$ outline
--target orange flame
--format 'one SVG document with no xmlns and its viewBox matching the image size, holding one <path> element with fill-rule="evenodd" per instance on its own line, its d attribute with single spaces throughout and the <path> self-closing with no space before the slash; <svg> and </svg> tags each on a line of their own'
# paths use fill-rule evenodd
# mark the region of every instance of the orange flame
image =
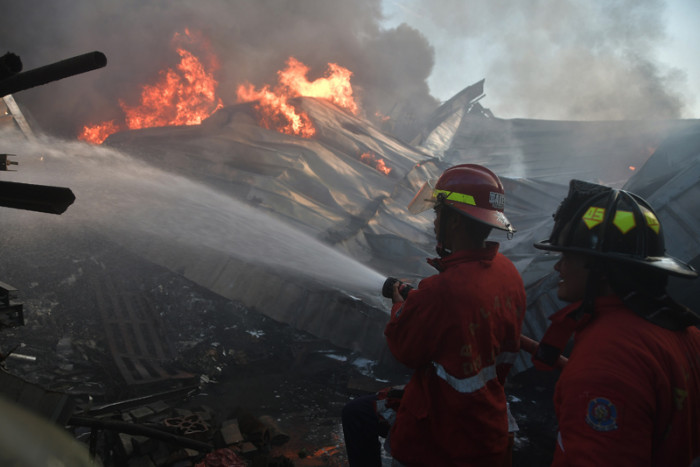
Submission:
<svg viewBox="0 0 700 467">
<path fill-rule="evenodd" d="M 389 175 L 392 169 L 386 166 L 386 164 L 384 160 L 369 152 L 361 154 L 360 158 L 362 162 L 373 167 L 377 170 L 385 174 L 385 175 Z"/>
<path fill-rule="evenodd" d="M 311 82 L 305 77 L 309 71 L 308 67 L 293 57 L 287 59 L 287 68 L 278 72 L 279 85 L 272 89 L 267 84 L 257 91 L 252 84 L 248 83 L 239 86 L 237 92 L 238 102 L 246 102 L 257 101 L 254 108 L 258 114 L 261 126 L 270 129 L 275 129 L 283 133 L 296 135 L 308 138 L 315 134 L 315 129 L 307 114 L 298 110 L 288 102 L 289 99 L 300 96 L 324 98 L 356 115 L 358 111 L 358 107 L 354 100 L 350 79 L 352 72 L 334 63 L 329 63 L 326 75 Z"/>
<path fill-rule="evenodd" d="M 385 122 L 391 119 L 391 117 L 383 114 L 381 112 L 377 111 L 375 113 L 375 117 L 382 122 Z"/>
<path fill-rule="evenodd" d="M 171 68 L 161 71 L 159 81 L 153 85 L 144 85 L 141 94 L 140 105 L 130 106 L 120 100 L 119 104 L 125 114 L 125 121 L 122 126 L 112 121 L 90 126 L 85 126 L 78 138 L 91 143 L 100 144 L 111 134 L 126 128 L 135 129 L 173 125 L 197 125 L 224 105 L 216 95 L 217 82 L 213 77 L 213 71 L 209 71 L 194 54 L 182 47 L 177 47 L 176 50 L 180 57 L 180 61 L 175 70 Z M 195 39 L 186 29 L 184 37 L 176 33 L 173 40 L 178 41 L 186 39 L 193 43 Z M 213 70 L 218 67 L 216 60 L 212 58 L 209 68 Z"/>
<path fill-rule="evenodd" d="M 295 107 L 288 103 L 288 96 L 274 92 L 267 85 L 257 92 L 252 84 L 239 85 L 237 92 L 237 97 L 239 102 L 259 101 L 254 106 L 259 118 L 259 124 L 265 128 L 270 129 L 274 129 L 282 133 L 309 138 L 315 134 L 315 129 L 310 119 L 306 113 L 297 111 Z"/>
<path fill-rule="evenodd" d="M 110 120 L 93 126 L 84 126 L 82 131 L 78 138 L 78 139 L 95 144 L 101 144 L 109 135 L 120 131 L 120 127 L 116 124 L 114 120 Z"/>
<path fill-rule="evenodd" d="M 313 453 L 313 457 L 328 456 L 333 456 L 339 453 L 339 448 L 336 446 L 329 446 L 327 447 L 323 447 L 319 449 Z"/>
<path fill-rule="evenodd" d="M 218 83 L 193 54 L 179 47 L 177 51 L 181 58 L 177 68 L 180 72 L 170 69 L 161 73 L 160 81 L 156 84 L 144 86 L 141 95 L 141 104 L 135 107 L 131 107 L 120 101 L 120 105 L 126 116 L 126 124 L 129 129 L 134 129 L 174 125 L 194 125 L 199 124 L 206 118 L 217 110 L 223 107 L 221 100 L 216 97 L 216 87 Z"/>
<path fill-rule="evenodd" d="M 329 100 L 340 107 L 347 109 L 353 114 L 357 114 L 358 108 L 354 100 L 350 79 L 352 72 L 334 63 L 329 63 L 326 76 L 310 82 L 305 78 L 310 69 L 305 65 L 291 56 L 287 62 L 287 69 L 278 72 L 280 83 L 294 95 L 322 98 Z"/>
</svg>

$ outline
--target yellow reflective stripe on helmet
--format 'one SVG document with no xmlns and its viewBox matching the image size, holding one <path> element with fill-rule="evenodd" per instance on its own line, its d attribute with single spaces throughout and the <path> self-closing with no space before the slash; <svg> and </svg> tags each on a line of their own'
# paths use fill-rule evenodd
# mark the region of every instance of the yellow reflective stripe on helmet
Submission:
<svg viewBox="0 0 700 467">
<path fill-rule="evenodd" d="M 448 200 L 476 206 L 476 203 L 474 197 L 470 195 L 447 191 L 448 190 L 440 190 L 436 189 L 433 193 L 433 198 L 437 198 L 438 194 L 444 194 L 446 200 Z"/>
<path fill-rule="evenodd" d="M 622 234 L 626 234 L 631 230 L 636 227 L 636 223 L 634 213 L 630 211 L 625 211 L 617 210 L 613 220 L 613 224 L 619 229 Z"/>
<path fill-rule="evenodd" d="M 646 222 L 650 229 L 651 229 L 657 234 L 659 234 L 660 228 L 660 224 L 657 218 L 653 212 L 643 207 L 641 209 L 645 218 Z"/>
<path fill-rule="evenodd" d="M 594 206 L 590 206 L 584 214 L 582 218 L 584 222 L 589 229 L 592 229 L 602 223 L 605 217 L 606 208 L 602 208 Z"/>
</svg>

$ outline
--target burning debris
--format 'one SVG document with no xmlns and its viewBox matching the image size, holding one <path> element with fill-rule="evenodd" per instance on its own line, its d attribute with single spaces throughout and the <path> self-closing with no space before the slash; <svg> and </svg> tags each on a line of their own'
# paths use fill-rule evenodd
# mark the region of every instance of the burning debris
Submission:
<svg viewBox="0 0 700 467">
<path fill-rule="evenodd" d="M 215 56 L 209 51 L 205 64 L 186 47 L 196 45 L 209 50 L 204 39 L 187 28 L 183 34 L 176 33 L 172 41 L 181 61 L 176 67 L 160 71 L 160 78 L 156 84 L 143 86 L 139 105 L 132 106 L 121 100 L 119 104 L 126 117 L 123 123 L 112 120 L 84 127 L 78 139 L 99 145 L 110 135 L 123 130 L 170 126 L 197 125 L 224 106 L 216 91 L 218 84 L 213 74 L 218 70 L 218 62 Z M 325 99 L 355 115 L 360 111 L 354 99 L 350 80 L 352 72 L 336 63 L 329 63 L 325 76 L 312 81 L 308 80 L 309 67 L 291 56 L 285 69 L 278 71 L 278 84 L 273 87 L 266 85 L 259 89 L 250 83 L 240 84 L 237 89 L 237 99 L 238 103 L 253 102 L 261 127 L 310 139 L 317 131 L 308 115 L 289 101 L 296 97 L 312 97 Z"/>
<path fill-rule="evenodd" d="M 181 60 L 175 69 L 169 68 L 160 72 L 160 78 L 156 84 L 143 86 L 139 105 L 131 106 L 122 100 L 118 103 L 125 114 L 125 123 L 118 123 L 113 120 L 90 126 L 85 126 L 78 139 L 97 144 L 101 144 L 109 135 L 127 129 L 136 129 L 167 126 L 197 125 L 223 106 L 222 100 L 215 95 L 218 83 L 213 76 L 218 67 L 217 60 L 210 52 L 204 65 L 201 60 L 185 47 L 195 45 L 206 46 L 205 42 L 200 36 L 185 30 L 184 34 L 176 33 L 172 41 Z"/>
<path fill-rule="evenodd" d="M 308 115 L 294 107 L 288 100 L 297 97 L 313 97 L 325 99 L 349 111 L 354 115 L 358 113 L 358 107 L 354 100 L 350 79 L 352 72 L 334 63 L 329 63 L 326 75 L 311 82 L 306 78 L 310 68 L 291 56 L 287 62 L 287 68 L 278 72 L 279 84 L 273 88 L 268 85 L 263 86 L 260 90 L 256 90 L 252 84 L 248 83 L 238 86 L 238 102 L 246 102 L 257 101 L 254 107 L 258 115 L 260 125 L 268 129 L 274 129 L 283 133 L 309 138 L 314 135 L 316 131 Z"/>
<path fill-rule="evenodd" d="M 385 161 L 374 154 L 370 152 L 366 152 L 361 154 L 360 158 L 362 162 L 373 167 L 377 170 L 387 175 L 391 172 L 391 168 L 387 167 Z"/>
</svg>

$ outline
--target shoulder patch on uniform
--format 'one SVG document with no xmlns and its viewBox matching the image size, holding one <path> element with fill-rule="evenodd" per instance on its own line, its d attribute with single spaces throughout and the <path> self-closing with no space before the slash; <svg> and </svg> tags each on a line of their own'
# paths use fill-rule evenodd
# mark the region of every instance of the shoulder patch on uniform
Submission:
<svg viewBox="0 0 700 467">
<path fill-rule="evenodd" d="M 589 400 L 586 418 L 586 423 L 595 430 L 604 432 L 616 430 L 618 428 L 617 421 L 617 407 L 608 399 L 600 397 Z"/>
</svg>

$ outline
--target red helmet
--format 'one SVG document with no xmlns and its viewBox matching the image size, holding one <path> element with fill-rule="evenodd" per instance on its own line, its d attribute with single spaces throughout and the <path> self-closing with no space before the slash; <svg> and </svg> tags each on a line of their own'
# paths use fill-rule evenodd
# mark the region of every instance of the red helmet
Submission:
<svg viewBox="0 0 700 467">
<path fill-rule="evenodd" d="M 408 205 L 408 209 L 411 213 L 416 214 L 431 208 L 438 204 L 444 204 L 475 220 L 494 228 L 513 233 L 515 230 L 504 214 L 505 199 L 504 188 L 499 178 L 487 168 L 474 164 L 462 164 L 447 169 L 436 182 L 430 181 L 425 184 Z"/>
</svg>

